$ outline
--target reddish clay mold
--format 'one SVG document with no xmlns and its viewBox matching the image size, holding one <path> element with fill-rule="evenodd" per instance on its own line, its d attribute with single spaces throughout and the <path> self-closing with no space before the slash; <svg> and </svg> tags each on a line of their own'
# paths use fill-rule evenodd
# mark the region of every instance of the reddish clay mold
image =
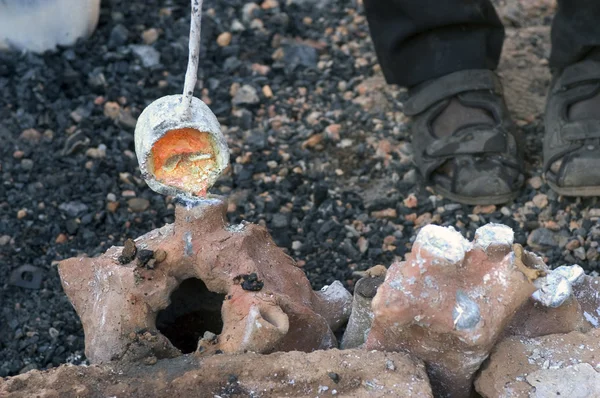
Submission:
<svg viewBox="0 0 600 398">
<path fill-rule="evenodd" d="M 92 363 L 101 363 L 117 359 L 131 360 L 149 355 L 160 358 L 176 356 L 180 353 L 156 327 L 157 314 L 169 306 L 170 296 L 185 281 L 196 277 L 206 289 L 196 288 L 197 298 L 191 297 L 185 305 L 195 309 L 199 318 L 211 316 L 208 309 L 198 309 L 197 305 L 216 299 L 216 313 L 221 315 L 222 330 L 212 330 L 218 337 L 200 345 L 200 350 L 207 353 L 219 350 L 229 353 L 251 351 L 262 353 L 277 351 L 308 351 L 336 347 L 336 340 L 332 331 L 346 321 L 350 313 L 351 296 L 338 281 L 320 292 L 312 291 L 309 281 L 291 258 L 275 245 L 265 228 L 253 224 L 227 225 L 225 220 L 226 204 L 221 198 L 208 198 L 185 205 L 177 205 L 175 223 L 152 231 L 136 240 L 137 259 L 125 265 L 121 264 L 123 248 L 114 246 L 98 258 L 73 258 L 60 262 L 59 271 L 64 289 L 82 320 L 86 342 L 86 355 Z M 224 299 L 221 308 L 216 297 Z M 197 330 L 200 337 L 206 330 Z M 140 259 L 140 252 L 147 258 Z"/>
<path fill-rule="evenodd" d="M 372 303 L 374 320 L 365 345 L 366 349 L 392 350 L 407 350 L 425 362 L 435 391 L 441 396 L 456 397 L 467 397 L 471 393 L 473 376 L 488 355 L 516 311 L 532 294 L 537 288 L 530 281 L 545 271 L 545 265 L 519 248 L 517 253 L 513 252 L 513 231 L 505 226 L 490 224 L 479 229 L 472 244 L 451 227 L 427 226 L 421 230 L 406 261 L 392 264 Z"/>
</svg>

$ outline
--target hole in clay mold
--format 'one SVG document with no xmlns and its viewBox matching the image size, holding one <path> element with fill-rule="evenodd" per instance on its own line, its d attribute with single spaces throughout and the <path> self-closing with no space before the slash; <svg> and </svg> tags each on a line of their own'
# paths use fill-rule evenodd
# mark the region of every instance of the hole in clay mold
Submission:
<svg viewBox="0 0 600 398">
<path fill-rule="evenodd" d="M 264 311 L 265 310 L 260 310 L 260 314 L 263 319 L 267 322 L 274 326 L 276 328 L 282 328 L 282 327 L 286 320 L 286 316 L 285 314 L 276 312 L 272 310 Z"/>
<path fill-rule="evenodd" d="M 221 333 L 223 325 L 221 314 L 221 307 L 226 295 L 210 292 L 202 280 L 195 278 L 184 280 L 171 295 L 171 304 L 157 314 L 156 325 L 158 330 L 170 340 L 172 344 L 184 353 L 190 353 L 196 350 L 198 341 L 207 330 L 217 335 Z"/>
</svg>

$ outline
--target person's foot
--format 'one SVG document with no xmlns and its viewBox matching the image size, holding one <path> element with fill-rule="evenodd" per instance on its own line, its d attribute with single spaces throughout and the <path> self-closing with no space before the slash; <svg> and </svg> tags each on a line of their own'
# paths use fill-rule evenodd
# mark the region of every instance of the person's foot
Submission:
<svg viewBox="0 0 600 398">
<path fill-rule="evenodd" d="M 559 194 L 567 196 L 600 196 L 600 62 L 588 60 L 571 65 L 555 77 L 551 85 L 547 100 L 545 119 L 544 154 L 544 174 L 549 185 Z"/>
<path fill-rule="evenodd" d="M 522 163 L 523 157 L 519 137 L 512 126 L 502 95 L 502 89 L 498 77 L 490 70 L 467 70 L 453 73 L 423 84 L 410 91 L 410 99 L 404 104 L 404 112 L 413 118 L 412 128 L 416 162 L 419 170 L 425 179 L 437 192 L 450 199 L 467 204 L 495 204 L 504 203 L 515 198 L 524 180 Z"/>
</svg>

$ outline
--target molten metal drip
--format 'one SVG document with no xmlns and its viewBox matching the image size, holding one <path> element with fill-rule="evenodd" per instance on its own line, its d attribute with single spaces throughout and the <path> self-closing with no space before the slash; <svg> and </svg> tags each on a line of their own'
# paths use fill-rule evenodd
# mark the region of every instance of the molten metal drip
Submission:
<svg viewBox="0 0 600 398">
<path fill-rule="evenodd" d="M 153 145 L 152 150 L 153 173 L 156 179 L 163 184 L 176 187 L 184 191 L 200 196 L 204 196 L 209 188 L 209 178 L 218 168 L 216 157 L 216 145 L 210 134 L 190 128 L 183 128 L 169 131 Z"/>
</svg>

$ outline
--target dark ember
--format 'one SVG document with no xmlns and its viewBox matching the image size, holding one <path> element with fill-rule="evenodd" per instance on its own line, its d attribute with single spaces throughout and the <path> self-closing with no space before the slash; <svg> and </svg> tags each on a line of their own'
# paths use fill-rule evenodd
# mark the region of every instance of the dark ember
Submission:
<svg viewBox="0 0 600 398">
<path fill-rule="evenodd" d="M 264 283 L 258 279 L 257 273 L 252 273 L 247 275 L 241 275 L 235 278 L 241 282 L 242 288 L 247 291 L 259 291 L 264 287 Z"/>
</svg>

